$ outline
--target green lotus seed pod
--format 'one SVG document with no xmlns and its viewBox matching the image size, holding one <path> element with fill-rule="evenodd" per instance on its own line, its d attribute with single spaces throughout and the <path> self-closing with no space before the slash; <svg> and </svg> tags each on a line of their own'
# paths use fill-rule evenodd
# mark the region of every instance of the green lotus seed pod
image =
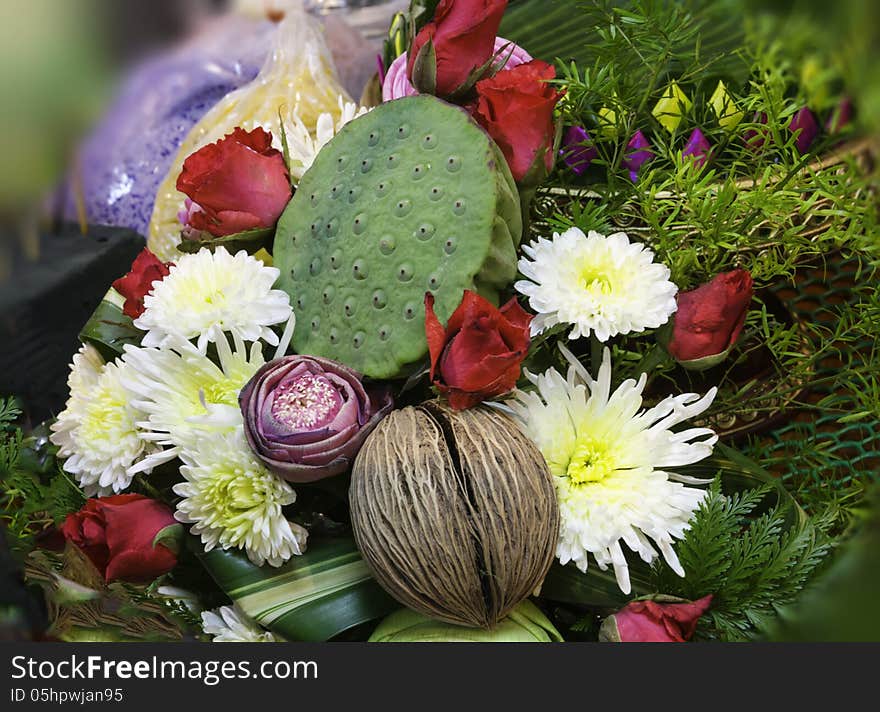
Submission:
<svg viewBox="0 0 880 712">
<path fill-rule="evenodd" d="M 395 378 L 428 353 L 424 330 L 424 298 L 426 291 L 435 294 L 435 309 L 442 321 L 450 317 L 467 288 L 497 302 L 498 291 L 508 285 L 516 275 L 516 248 L 523 232 L 518 193 L 505 159 L 491 138 L 461 109 L 430 96 L 414 96 L 385 103 L 346 125 L 319 153 L 279 222 L 273 250 L 275 265 L 282 271 L 278 286 L 288 292 L 298 320 L 292 343 L 298 353 L 335 359 L 373 378 Z"/>
</svg>

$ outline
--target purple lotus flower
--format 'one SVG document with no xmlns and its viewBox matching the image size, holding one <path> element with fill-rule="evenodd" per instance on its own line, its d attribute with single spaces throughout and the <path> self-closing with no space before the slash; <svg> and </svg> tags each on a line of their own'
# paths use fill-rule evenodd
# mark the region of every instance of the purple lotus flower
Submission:
<svg viewBox="0 0 880 712">
<path fill-rule="evenodd" d="M 684 156 L 694 156 L 694 162 L 698 167 L 702 167 L 708 159 L 710 155 L 710 144 L 699 128 L 695 128 L 690 135 L 682 154 Z"/>
<path fill-rule="evenodd" d="M 655 154 L 651 149 L 650 144 L 640 129 L 638 130 L 629 142 L 627 147 L 629 151 L 624 155 L 623 165 L 629 170 L 629 174 L 632 181 L 636 182 L 638 177 L 638 173 L 642 165 L 652 159 Z"/>
<path fill-rule="evenodd" d="M 788 129 L 793 132 L 800 132 L 797 136 L 795 144 L 799 152 L 802 154 L 806 153 L 818 135 L 820 128 L 812 112 L 806 107 L 802 107 L 793 117 Z"/>
<path fill-rule="evenodd" d="M 828 133 L 834 134 L 839 132 L 849 124 L 852 119 L 852 104 L 849 98 L 845 97 L 840 102 L 836 108 L 832 112 L 826 121 L 825 128 Z"/>
<path fill-rule="evenodd" d="M 244 419 L 246 437 L 252 450 L 270 470 L 289 481 L 304 483 L 343 473 L 348 468 L 370 431 L 392 408 L 392 399 L 387 390 L 369 395 L 361 382 L 359 374 L 344 365 L 324 358 L 294 355 L 272 361 L 264 365 L 242 389 L 239 400 Z"/>
<path fill-rule="evenodd" d="M 584 175 L 593 159 L 598 156 L 598 152 L 594 145 L 587 131 L 582 126 L 570 126 L 566 131 L 563 137 L 560 153 L 565 163 L 578 175 Z"/>
</svg>

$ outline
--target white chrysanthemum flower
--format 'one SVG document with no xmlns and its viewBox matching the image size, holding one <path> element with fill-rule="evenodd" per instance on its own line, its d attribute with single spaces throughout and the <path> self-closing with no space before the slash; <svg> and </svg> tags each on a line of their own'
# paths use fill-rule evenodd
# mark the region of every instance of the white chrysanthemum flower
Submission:
<svg viewBox="0 0 880 712">
<path fill-rule="evenodd" d="M 213 642 L 241 642 L 252 643 L 279 642 L 272 633 L 261 628 L 235 606 L 224 606 L 211 611 L 206 611 L 201 614 L 202 626 L 204 632 L 212 637 Z"/>
<path fill-rule="evenodd" d="M 167 449 L 153 453 L 132 470 L 136 472 L 145 467 L 152 467 L 178 457 L 183 449 L 196 448 L 201 440 L 219 432 L 230 432 L 243 423 L 237 397 L 241 389 L 265 362 L 259 341 L 252 343 L 249 349 L 240 338 L 236 338 L 234 351 L 225 336 L 216 342 L 219 366 L 190 343 L 182 340 L 161 349 L 126 346 L 123 359 L 128 368 L 123 382 L 133 406 L 141 412 L 144 418 L 139 424 L 144 432 L 142 437 Z"/>
<path fill-rule="evenodd" d="M 669 280 L 670 271 L 664 264 L 654 262 L 654 253 L 639 242 L 630 242 L 626 233 L 616 233 L 606 237 L 592 230 L 587 236 L 577 228 L 571 228 L 560 234 L 555 232 L 551 240 L 541 238 L 522 248 L 527 256 L 520 259 L 518 269 L 527 279 L 515 282 L 515 289 L 529 298 L 529 305 L 537 314 L 531 324 L 532 336 L 538 334 L 558 324 L 573 324 L 570 340 L 587 336 L 592 332 L 602 343 L 613 336 L 662 326 L 676 310 L 677 286 Z"/>
<path fill-rule="evenodd" d="M 338 102 L 340 113 L 340 118 L 334 122 L 333 115 L 329 113 L 321 113 L 317 119 L 314 136 L 308 129 L 299 116 L 296 107 L 292 113 L 290 123 L 286 125 L 286 134 L 290 159 L 290 172 L 297 183 L 301 180 L 304 174 L 311 166 L 321 148 L 325 145 L 350 121 L 367 113 L 370 109 L 366 107 L 358 107 L 354 102 L 345 102 L 342 96 L 338 96 Z"/>
<path fill-rule="evenodd" d="M 280 341 L 270 326 L 286 322 L 291 316 L 292 311 L 288 294 L 272 288 L 280 273 L 277 268 L 267 266 L 242 250 L 232 256 L 224 247 L 218 247 L 212 252 L 203 247 L 198 253 L 181 256 L 171 268 L 169 273 L 144 299 L 145 311 L 133 324 L 147 332 L 141 341 L 144 347 L 161 347 L 175 338 L 196 339 L 199 350 L 204 354 L 209 343 L 221 340 L 225 331 L 246 341 L 264 340 L 274 346 Z"/>
<path fill-rule="evenodd" d="M 296 495 L 289 483 L 270 472 L 251 452 L 241 426 L 232 432 L 219 434 L 203 439 L 196 448 L 181 450 L 180 457 L 184 464 L 179 471 L 186 481 L 174 486 L 173 491 L 183 498 L 177 505 L 175 516 L 181 523 L 194 524 L 190 532 L 200 536 L 207 552 L 216 547 L 243 549 L 253 564 L 279 566 L 293 556 L 302 554 L 307 533 L 303 528 L 292 524 L 283 516 L 282 507 L 294 503 Z"/>
<path fill-rule="evenodd" d="M 77 479 L 87 496 L 101 496 L 121 492 L 130 485 L 132 477 L 128 469 L 155 449 L 143 436 L 136 423 L 140 415 L 132 405 L 122 384 L 127 368 L 122 362 L 105 363 L 96 348 L 90 345 L 84 345 L 74 357 L 68 382 L 70 393 L 65 409 L 51 426 L 51 441 L 59 447 L 59 455 L 65 459 L 63 468 Z M 152 469 L 148 465 L 144 471 Z"/>
<path fill-rule="evenodd" d="M 656 544 L 669 566 L 681 576 L 685 575 L 673 549 L 673 540 L 682 538 L 706 492 L 686 485 L 704 482 L 670 472 L 664 469 L 694 463 L 710 455 L 717 436 L 709 428 L 691 428 L 676 432 L 670 428 L 707 410 L 717 393 L 714 387 L 703 398 L 691 393 L 666 398 L 654 407 L 642 411 L 642 393 L 647 378 L 644 373 L 638 382 L 627 379 L 612 394 L 610 352 L 606 347 L 597 380 L 593 379 L 571 353 L 561 347 L 571 364 L 566 378 L 553 368 L 540 375 L 527 374 L 537 390 L 527 392 L 517 391 L 513 400 L 499 406 L 516 416 L 545 457 L 557 488 L 561 519 L 557 556 L 563 565 L 573 560 L 579 569 L 586 572 L 590 553 L 603 571 L 612 564 L 621 591 L 630 593 L 628 568 L 621 541 L 648 563 L 658 556 L 652 543 Z"/>
</svg>

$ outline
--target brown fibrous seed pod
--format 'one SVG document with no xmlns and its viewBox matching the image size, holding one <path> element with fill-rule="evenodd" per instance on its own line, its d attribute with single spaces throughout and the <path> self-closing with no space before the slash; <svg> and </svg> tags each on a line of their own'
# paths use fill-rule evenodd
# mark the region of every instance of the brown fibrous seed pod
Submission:
<svg viewBox="0 0 880 712">
<path fill-rule="evenodd" d="M 470 627 L 490 628 L 541 584 L 553 560 L 560 524 L 555 490 L 543 456 L 508 416 L 483 406 L 457 412 L 436 401 L 391 412 L 367 439 L 355 461 L 349 497 L 352 521 L 358 546 L 379 583 L 403 605 L 433 618 Z"/>
</svg>

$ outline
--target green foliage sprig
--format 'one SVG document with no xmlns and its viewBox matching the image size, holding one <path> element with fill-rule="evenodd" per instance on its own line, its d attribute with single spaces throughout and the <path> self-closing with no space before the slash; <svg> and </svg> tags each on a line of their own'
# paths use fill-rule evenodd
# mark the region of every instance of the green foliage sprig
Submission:
<svg viewBox="0 0 880 712">
<path fill-rule="evenodd" d="M 48 526 L 60 524 L 68 514 L 79 509 L 85 501 L 83 493 L 68 477 L 50 455 L 47 462 L 41 461 L 35 449 L 37 437 L 26 438 L 20 428 L 14 424 L 21 413 L 13 398 L 0 399 L 0 521 L 5 526 L 11 549 L 22 556 L 33 548 L 35 537 Z"/>
<path fill-rule="evenodd" d="M 827 533 L 833 523 L 830 515 L 809 519 L 781 504 L 758 514 L 773 487 L 769 486 L 726 495 L 721 492 L 720 480 L 715 480 L 693 521 L 686 537 L 677 547 L 677 554 L 686 573 L 686 578 L 680 578 L 663 562 L 655 568 L 655 584 L 658 591 L 694 600 L 709 594 L 713 595 L 712 606 L 701 622 L 697 632 L 701 638 L 738 641 L 756 638 L 776 619 L 778 608 L 792 602 L 811 581 L 834 543 Z"/>
</svg>

